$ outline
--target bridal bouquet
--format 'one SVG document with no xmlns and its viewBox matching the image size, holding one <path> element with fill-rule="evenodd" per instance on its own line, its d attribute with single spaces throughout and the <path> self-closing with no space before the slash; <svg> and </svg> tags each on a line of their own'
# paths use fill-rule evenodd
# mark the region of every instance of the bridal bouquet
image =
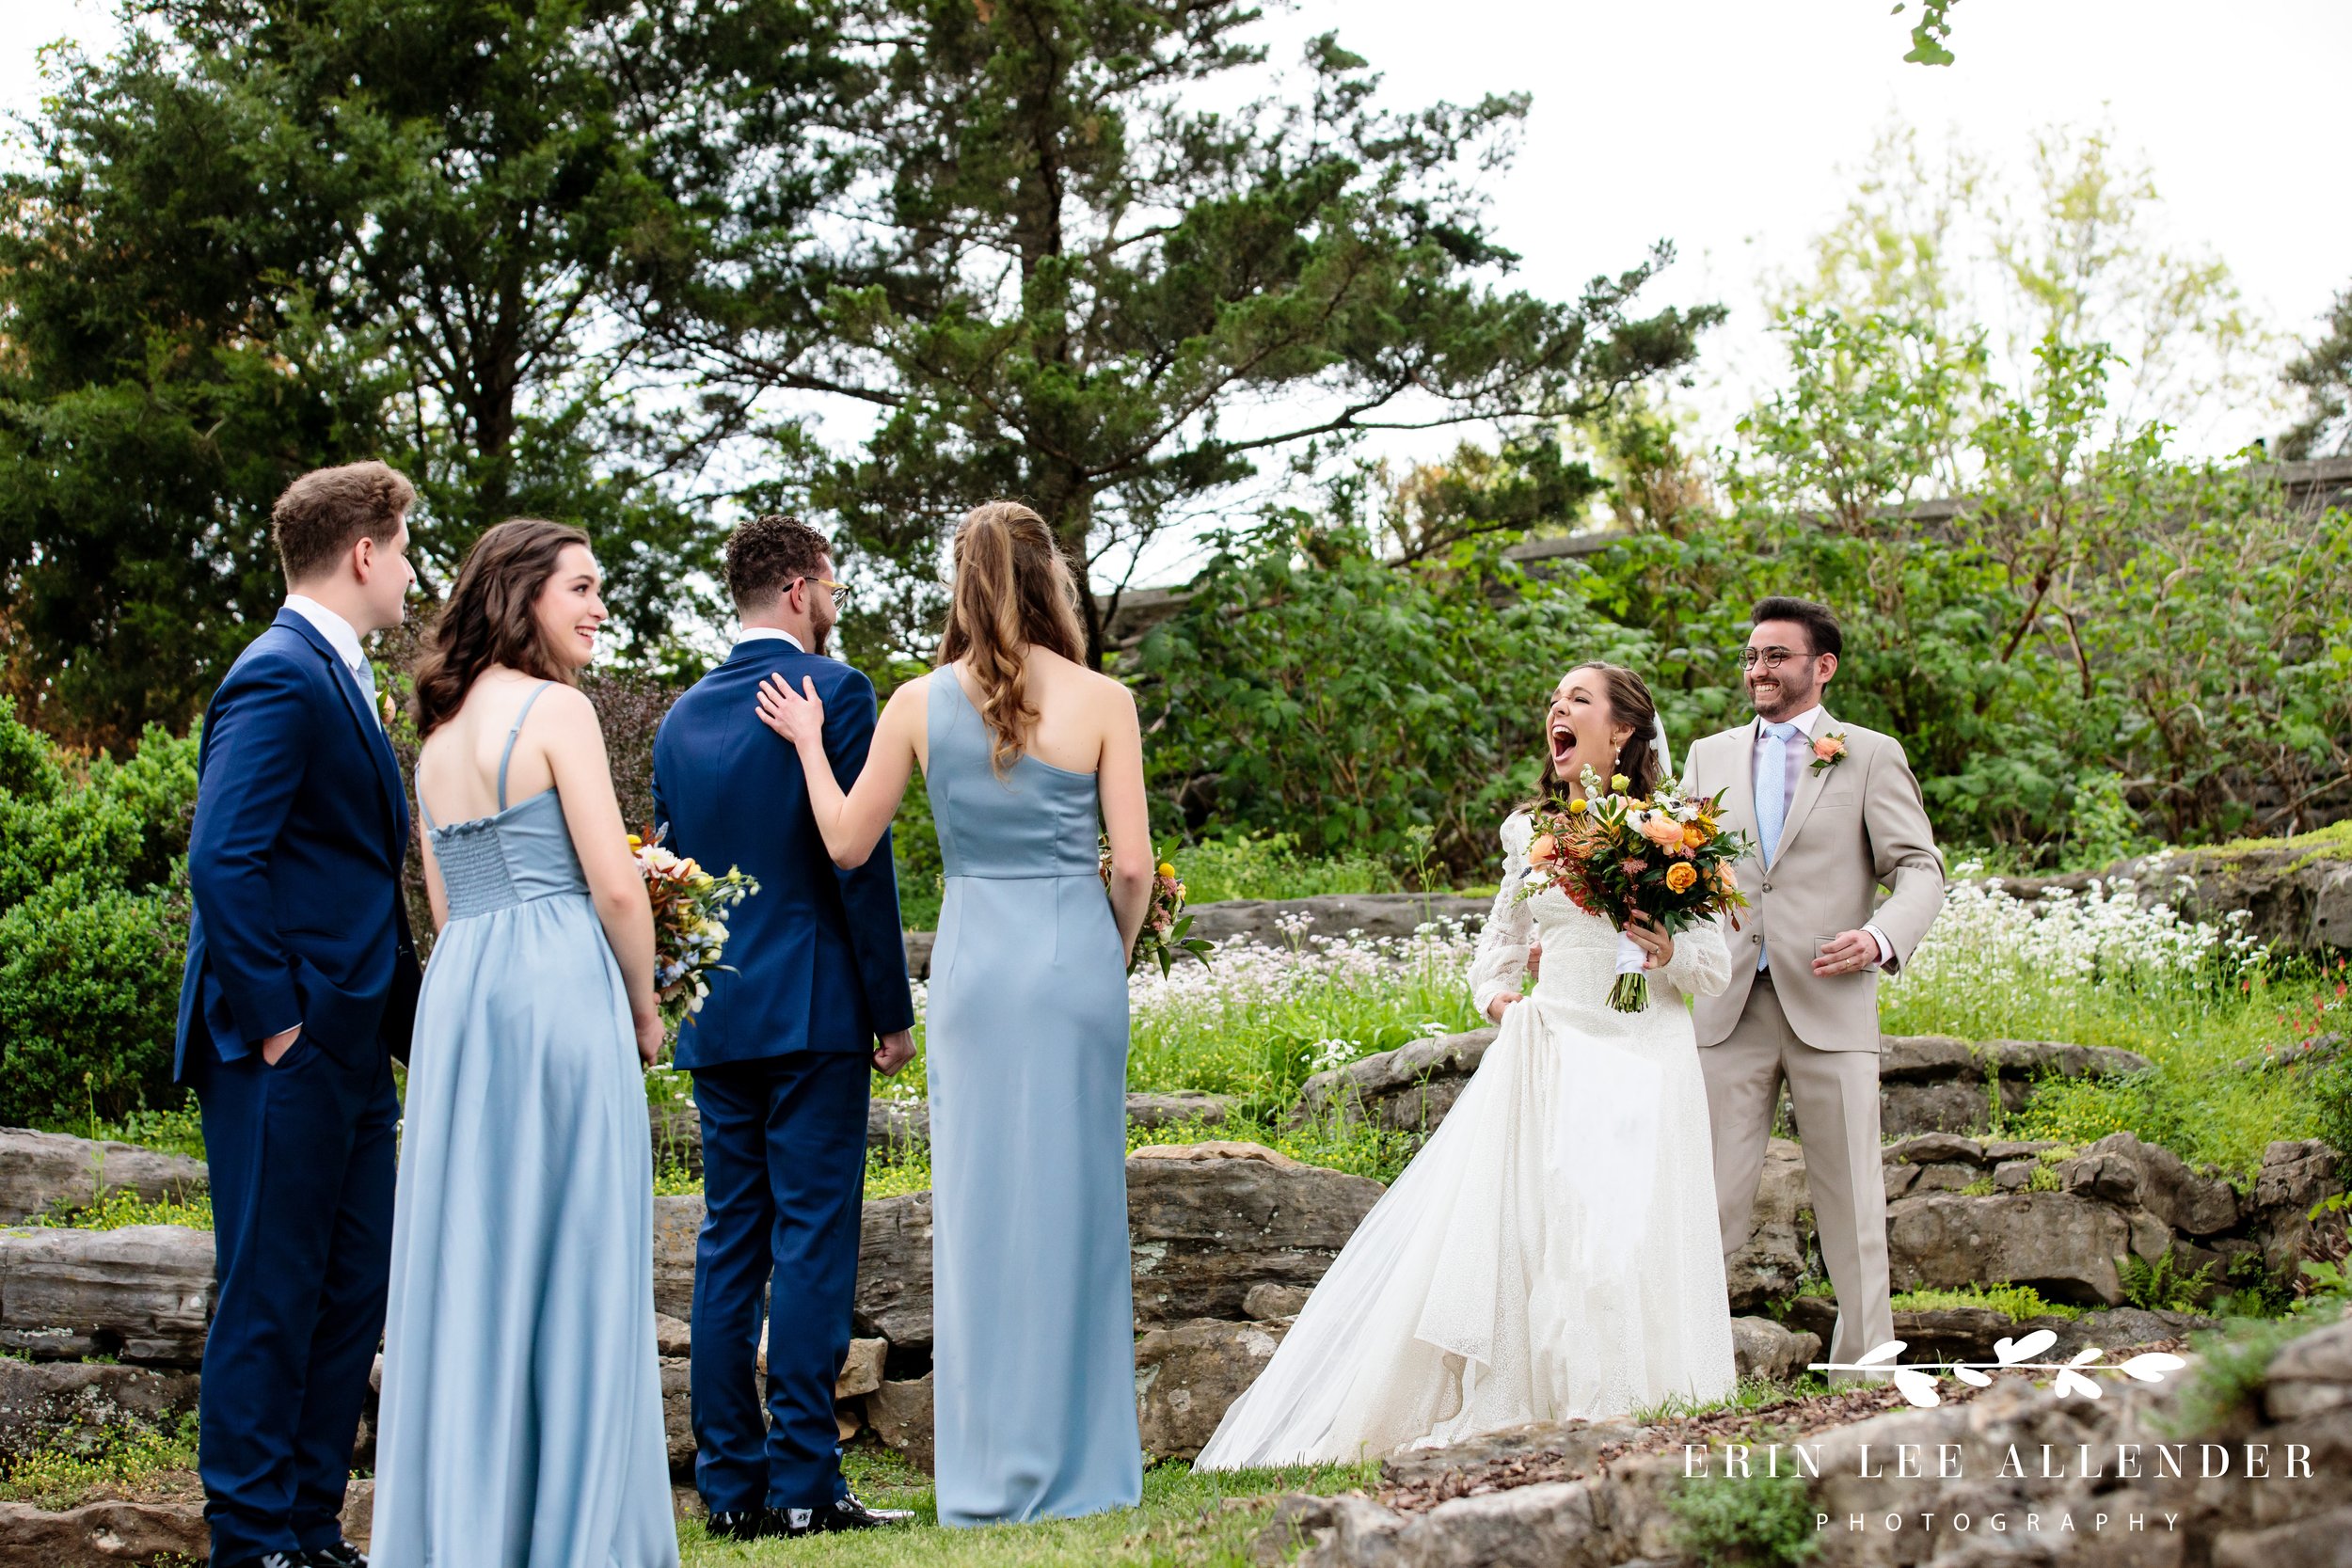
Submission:
<svg viewBox="0 0 2352 1568">
<path fill-rule="evenodd" d="M 1194 917 L 1185 912 L 1185 888 L 1171 862 L 1156 862 L 1149 904 L 1129 965 L 1129 974 L 1136 972 L 1147 958 L 1155 959 L 1165 978 L 1179 952 L 1188 954 L 1206 964 L 1214 944 L 1207 940 L 1187 936 Z M 1100 839 L 1099 872 L 1107 888 L 1113 866 L 1106 836 Z"/>
<path fill-rule="evenodd" d="M 1673 779 L 1662 780 L 1650 795 L 1640 799 L 1624 793 L 1630 784 L 1622 773 L 1604 784 L 1588 766 L 1581 776 L 1583 798 L 1538 815 L 1527 853 L 1530 868 L 1519 897 L 1556 887 L 1582 910 L 1610 919 L 1620 929 L 1617 975 L 1608 999 L 1615 1010 L 1637 1013 L 1649 1002 L 1644 952 L 1622 931 L 1636 911 L 1670 934 L 1723 913 L 1738 930 L 1737 911 L 1749 904 L 1734 879 L 1733 863 L 1751 850 L 1747 835 L 1724 832 L 1722 792 L 1708 798 L 1684 796 Z"/>
<path fill-rule="evenodd" d="M 728 936 L 728 911 L 758 891 L 758 883 L 734 867 L 723 876 L 713 876 L 693 860 L 661 847 L 658 830 L 629 835 L 628 844 L 651 902 L 655 933 L 655 985 L 664 1022 L 674 1034 L 687 1017 L 698 1011 L 708 993 L 708 975 L 732 970 L 719 961 Z"/>
</svg>

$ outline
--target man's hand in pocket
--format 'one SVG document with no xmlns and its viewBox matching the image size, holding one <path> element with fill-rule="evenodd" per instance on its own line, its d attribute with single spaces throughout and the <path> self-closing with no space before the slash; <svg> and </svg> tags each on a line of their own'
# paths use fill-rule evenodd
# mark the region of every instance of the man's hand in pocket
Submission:
<svg viewBox="0 0 2352 1568">
<path fill-rule="evenodd" d="M 301 1028 L 297 1026 L 267 1038 L 262 1043 L 262 1052 L 265 1064 L 273 1067 L 277 1065 L 300 1036 Z"/>
</svg>

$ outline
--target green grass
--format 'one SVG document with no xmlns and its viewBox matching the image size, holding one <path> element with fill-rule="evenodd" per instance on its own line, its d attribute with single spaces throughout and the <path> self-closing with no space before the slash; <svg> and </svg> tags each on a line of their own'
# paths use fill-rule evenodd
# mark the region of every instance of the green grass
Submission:
<svg viewBox="0 0 2352 1568">
<path fill-rule="evenodd" d="M 114 1189 L 96 1206 L 71 1207 L 61 1206 L 41 1216 L 24 1222 L 30 1226 L 110 1230 L 148 1225 L 172 1225 L 205 1230 L 214 1228 L 213 1209 L 209 1194 L 199 1194 L 184 1201 L 169 1198 L 151 1202 L 125 1189 Z"/>
<path fill-rule="evenodd" d="M 1159 1568 L 1240 1568 L 1275 1497 L 1289 1492 L 1330 1493 L 1376 1485 L 1377 1464 L 1196 1476 L 1184 1463 L 1157 1465 L 1145 1472 L 1143 1506 L 1083 1518 L 951 1530 L 939 1527 L 930 1481 L 890 1458 L 854 1448 L 845 1467 L 853 1487 L 869 1504 L 914 1509 L 914 1525 L 850 1535 L 744 1544 L 710 1540 L 696 1524 L 680 1527 L 681 1551 L 687 1568 L 723 1564 L 789 1563 L 835 1568 L 904 1568 L 952 1561 L 960 1568 L 1077 1568 L 1130 1564 Z M 1228 1508 L 1237 1498 L 1257 1506 Z"/>
<path fill-rule="evenodd" d="M 1403 883 L 1385 863 L 1365 855 L 1316 859 L 1299 853 L 1290 834 L 1273 834 L 1212 838 L 1178 847 L 1169 857 L 1184 884 L 1188 901 L 1194 904 L 1239 899 L 1278 900 L 1333 895 L 1401 892 Z"/>
<path fill-rule="evenodd" d="M 1727 1411 L 1750 1411 L 1792 1400 L 1834 1391 L 1825 1377 L 1807 1371 L 1788 1383 L 1756 1377 L 1740 1377 L 1730 1393 L 1718 1399 L 1700 1401 L 1675 1394 L 1652 1405 L 1637 1407 L 1629 1417 L 1637 1425 L 1649 1425 Z"/>
<path fill-rule="evenodd" d="M 2085 1316 L 2084 1307 L 2048 1302 L 2030 1285 L 1998 1284 L 1950 1290 L 1915 1290 L 1892 1297 L 1892 1309 L 1899 1311 L 1919 1311 L 1979 1307 L 1991 1308 L 2019 1321 L 2046 1315 L 2073 1321 Z"/>
<path fill-rule="evenodd" d="M 135 1110 L 117 1122 L 93 1119 L 44 1123 L 40 1130 L 104 1141 L 116 1141 L 202 1160 L 206 1157 L 199 1108 L 192 1095 L 183 1106 L 161 1110 Z"/>
<path fill-rule="evenodd" d="M 1969 1039 L 2041 1039 L 2127 1049 L 2150 1059 L 2150 1070 L 2114 1079 L 2044 1079 L 2023 1112 L 2003 1117 L 1991 1135 L 2083 1145 L 2118 1131 L 2166 1146 L 2191 1162 L 2215 1165 L 2242 1187 L 2249 1183 L 2268 1142 L 2320 1135 L 2320 1111 L 2309 1065 L 2249 1072 L 2236 1066 L 2295 1037 L 2291 1016 L 2307 1012 L 2327 980 L 2301 963 L 2232 978 L 2208 970 L 2102 976 L 2095 980 L 2056 979 L 1990 958 L 1974 975 L 1939 974 L 1934 983 L 1889 985 L 1882 991 L 1882 1028 L 1890 1035 L 1947 1034 Z"/>
<path fill-rule="evenodd" d="M 91 1451 L 76 1454 L 41 1450 L 8 1461 L 0 1472 L 0 1500 L 27 1503 L 53 1512 L 78 1506 L 97 1488 L 133 1488 L 164 1473 L 192 1470 L 196 1462 L 197 1417 L 191 1412 L 168 1431 L 136 1426 L 104 1429 Z"/>
</svg>

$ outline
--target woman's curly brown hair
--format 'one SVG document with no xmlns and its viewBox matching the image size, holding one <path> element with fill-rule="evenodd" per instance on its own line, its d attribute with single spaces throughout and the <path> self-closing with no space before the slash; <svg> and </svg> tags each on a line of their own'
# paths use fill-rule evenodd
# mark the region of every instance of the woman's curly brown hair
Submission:
<svg viewBox="0 0 2352 1568">
<path fill-rule="evenodd" d="M 454 586 L 436 618 L 415 669 L 411 711 L 421 739 L 456 714 L 475 680 L 489 667 L 500 664 L 543 679 L 571 681 L 573 675 L 549 653 L 534 615 L 535 602 L 565 546 L 590 546 L 589 534 L 578 528 L 536 518 L 516 518 L 495 525 L 479 538 L 462 563 Z"/>
</svg>

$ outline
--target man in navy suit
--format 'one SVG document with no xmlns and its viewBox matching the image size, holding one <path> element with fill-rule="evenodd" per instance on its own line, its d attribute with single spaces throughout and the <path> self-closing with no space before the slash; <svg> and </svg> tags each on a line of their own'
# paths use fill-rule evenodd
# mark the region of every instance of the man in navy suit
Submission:
<svg viewBox="0 0 2352 1568">
<path fill-rule="evenodd" d="M 215 1563 L 223 1568 L 343 1568 L 365 1561 L 343 1542 L 339 1525 L 355 1438 L 386 1312 L 398 1115 L 390 1058 L 405 1055 L 421 977 L 398 883 L 408 833 L 404 790 L 360 640 L 400 623 L 413 580 L 405 516 L 415 494 L 405 477 L 376 462 L 306 473 L 275 504 L 272 530 L 289 588 L 285 607 L 237 659 L 207 707 L 188 864 L 194 905 L 175 1048 L 175 1074 L 199 1097 L 215 1220 L 216 1302 L 202 1365 L 199 1456 Z"/>
<path fill-rule="evenodd" d="M 910 1516 L 863 1506 L 842 1483 L 833 1394 L 850 1339 L 871 1069 L 891 1074 L 911 1058 L 913 1010 L 889 843 L 856 870 L 835 868 L 811 815 L 798 755 L 759 723 L 755 691 L 770 673 L 814 680 L 826 705 L 826 751 L 845 788 L 864 766 L 877 718 L 872 686 L 858 671 L 824 656 L 841 595 L 824 536 L 799 521 L 768 515 L 740 527 L 726 543 L 725 576 L 743 630 L 728 659 L 678 699 L 655 739 L 654 805 L 673 848 L 717 871 L 735 865 L 759 880 L 761 891 L 732 914 L 727 955 L 739 973 L 715 975 L 707 1003 L 681 1031 L 676 1062 L 692 1075 L 703 1132 L 707 1215 L 698 1242 L 692 1309 L 691 1411 L 697 1443 L 696 1480 L 715 1533 L 740 1539 L 870 1528 Z M 755 1368 L 763 1292 L 769 1295 L 767 1427 L 764 1432 Z"/>
</svg>

